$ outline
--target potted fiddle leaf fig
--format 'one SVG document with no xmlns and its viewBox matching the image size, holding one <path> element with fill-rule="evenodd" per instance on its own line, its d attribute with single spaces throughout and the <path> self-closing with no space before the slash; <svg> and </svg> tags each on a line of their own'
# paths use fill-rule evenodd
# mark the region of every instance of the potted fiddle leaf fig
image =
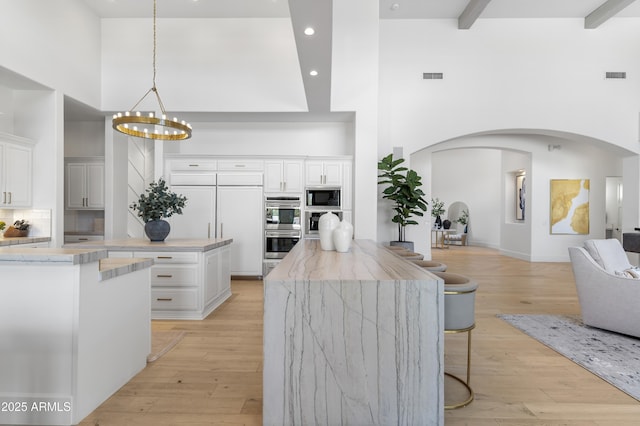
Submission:
<svg viewBox="0 0 640 426">
<path fill-rule="evenodd" d="M 140 195 L 138 201 L 131 204 L 130 208 L 137 212 L 137 216 L 141 218 L 145 224 L 145 233 L 152 242 L 163 241 L 167 237 L 170 231 L 170 224 L 163 219 L 170 217 L 174 214 L 182 214 L 182 210 L 186 205 L 187 198 L 182 195 L 178 195 L 170 190 L 166 185 L 165 180 L 161 178 L 156 182 L 151 182 L 148 189 L 144 193 Z"/>
<path fill-rule="evenodd" d="M 403 246 L 413 251 L 413 242 L 405 240 L 405 229 L 407 225 L 416 225 L 419 223 L 412 218 L 415 216 L 423 216 L 423 212 L 427 211 L 428 202 L 422 197 L 426 194 L 419 188 L 422 186 L 421 178 L 417 172 L 401 165 L 405 160 L 401 158 L 397 159 L 393 159 L 393 154 L 389 154 L 378 162 L 378 169 L 380 173 L 378 176 L 378 184 L 386 186 L 383 191 L 383 198 L 391 200 L 394 204 L 393 209 L 395 213 L 391 221 L 396 224 L 398 229 L 398 240 L 389 242 L 392 245 L 398 245 Z"/>
</svg>

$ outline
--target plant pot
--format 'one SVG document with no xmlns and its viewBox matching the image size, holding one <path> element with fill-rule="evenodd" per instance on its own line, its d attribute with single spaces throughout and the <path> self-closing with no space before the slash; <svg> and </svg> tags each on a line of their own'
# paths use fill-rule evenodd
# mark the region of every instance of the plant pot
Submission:
<svg viewBox="0 0 640 426">
<path fill-rule="evenodd" d="M 447 219 L 442 222 L 442 225 L 444 229 L 450 229 L 451 225 L 451 221 L 450 221 Z"/>
<path fill-rule="evenodd" d="M 399 246 L 403 247 L 412 252 L 414 251 L 414 242 L 412 241 L 390 241 L 390 245 L 393 246 Z"/>
<path fill-rule="evenodd" d="M 159 220 L 153 220 L 145 223 L 144 229 L 145 233 L 149 239 L 153 242 L 160 242 L 164 241 L 169 234 L 170 230 L 170 224 L 166 221 L 161 219 Z"/>
</svg>

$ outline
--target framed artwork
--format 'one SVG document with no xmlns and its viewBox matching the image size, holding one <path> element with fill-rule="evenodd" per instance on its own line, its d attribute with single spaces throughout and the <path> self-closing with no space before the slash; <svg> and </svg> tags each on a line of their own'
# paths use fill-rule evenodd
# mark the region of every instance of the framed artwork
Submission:
<svg viewBox="0 0 640 426">
<path fill-rule="evenodd" d="M 516 175 L 516 199 L 515 197 L 516 204 L 516 214 L 515 216 L 516 220 L 522 221 L 525 220 L 526 204 L 525 205 L 526 195 L 526 175 Z"/>
<path fill-rule="evenodd" d="M 550 234 L 589 234 L 589 201 L 590 179 L 552 179 L 550 182 Z"/>
</svg>

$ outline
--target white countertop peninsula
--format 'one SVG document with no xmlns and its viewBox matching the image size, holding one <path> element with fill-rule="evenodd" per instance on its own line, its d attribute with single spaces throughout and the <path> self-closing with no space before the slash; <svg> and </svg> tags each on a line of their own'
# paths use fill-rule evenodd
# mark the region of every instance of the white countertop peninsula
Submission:
<svg viewBox="0 0 640 426">
<path fill-rule="evenodd" d="M 162 242 L 152 242 L 147 239 L 122 239 L 91 241 L 64 245 L 69 248 L 99 249 L 108 251 L 109 258 L 133 258 L 148 257 L 153 259 L 154 265 L 151 269 L 151 319 L 179 319 L 200 320 L 205 318 L 231 296 L 230 281 L 230 249 L 233 239 L 229 238 L 197 239 L 168 239 Z"/>
<path fill-rule="evenodd" d="M 47 243 L 51 241 L 50 237 L 35 236 L 33 237 L 20 237 L 6 238 L 0 235 L 0 248 L 5 247 L 23 245 L 30 244 L 43 243 Z"/>
<path fill-rule="evenodd" d="M 18 247 L 0 248 L 0 367 L 0 401 L 5 410 L 0 411 L 0 424 L 61 425 L 77 424 L 132 377 L 145 367 L 150 348 L 150 267 L 154 261 L 148 258 L 114 262 L 106 258 L 107 250 L 28 248 Z"/>
<path fill-rule="evenodd" d="M 264 328 L 263 425 L 283 424 L 292 425 L 317 424 L 437 425 L 444 424 L 444 405 L 443 388 L 444 300 L 442 280 L 400 257 L 372 241 L 355 239 L 348 253 L 321 250 L 319 240 L 304 240 L 299 243 L 265 279 Z"/>
</svg>

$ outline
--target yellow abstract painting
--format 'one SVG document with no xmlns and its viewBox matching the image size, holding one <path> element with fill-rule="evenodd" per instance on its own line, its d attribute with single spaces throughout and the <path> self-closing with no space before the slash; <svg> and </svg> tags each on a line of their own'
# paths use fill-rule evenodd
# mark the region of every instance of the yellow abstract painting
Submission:
<svg viewBox="0 0 640 426">
<path fill-rule="evenodd" d="M 589 234 L 589 187 L 590 183 L 589 179 L 552 179 L 550 187 L 550 230 L 551 234 Z"/>
</svg>

